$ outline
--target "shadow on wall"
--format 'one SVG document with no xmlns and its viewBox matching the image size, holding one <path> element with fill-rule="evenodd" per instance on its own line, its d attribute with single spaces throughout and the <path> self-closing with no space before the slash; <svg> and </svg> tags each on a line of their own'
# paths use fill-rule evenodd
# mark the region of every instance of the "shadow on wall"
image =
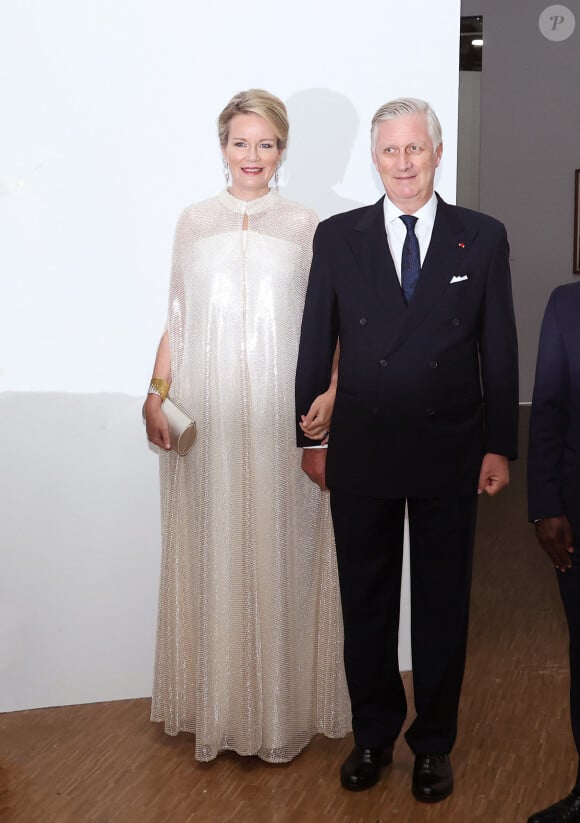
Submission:
<svg viewBox="0 0 580 823">
<path fill-rule="evenodd" d="M 336 213 L 356 208 L 364 204 L 339 195 L 334 188 L 343 181 L 359 126 L 358 114 L 352 102 L 344 95 L 329 89 L 307 89 L 292 96 L 286 101 L 290 123 L 290 139 L 285 165 L 285 175 L 287 182 L 284 191 L 284 196 L 314 208 L 321 220 Z"/>
<path fill-rule="evenodd" d="M 335 214 L 358 208 L 368 204 L 342 196 L 334 188 L 341 184 L 348 168 L 360 124 L 357 112 L 351 101 L 344 95 L 329 89 L 308 89 L 291 96 L 286 102 L 290 123 L 290 140 L 284 167 L 287 184 L 283 192 L 286 197 L 314 208 L 321 220 Z M 401 671 L 410 670 L 412 665 L 410 651 L 410 604 L 408 539 L 408 521 L 406 517 L 405 526 L 405 547 L 401 601 L 399 660 Z M 377 186 L 377 198 L 384 194 L 381 181 L 372 167 Z M 369 150 L 368 163 L 372 164 Z"/>
</svg>

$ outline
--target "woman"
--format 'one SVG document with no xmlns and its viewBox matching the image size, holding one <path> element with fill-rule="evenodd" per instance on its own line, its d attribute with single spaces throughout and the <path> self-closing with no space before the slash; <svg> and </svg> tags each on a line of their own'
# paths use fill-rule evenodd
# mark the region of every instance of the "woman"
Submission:
<svg viewBox="0 0 580 823">
<path fill-rule="evenodd" d="M 184 210 L 176 230 L 167 330 L 160 343 L 145 409 L 148 438 L 165 451 L 161 456 L 163 552 L 152 720 L 164 722 L 167 733 L 194 732 L 198 760 L 212 760 L 223 748 L 275 762 L 289 761 L 319 732 L 334 737 L 345 735 L 351 723 L 343 669 L 341 622 L 331 523 L 325 494 L 302 473 L 295 435 L 293 388 L 299 331 L 316 219 L 312 211 L 283 198 L 268 185 L 279 169 L 289 127 L 284 103 L 262 90 L 252 90 L 236 95 L 221 113 L 218 125 L 228 189 L 212 199 Z M 198 440 L 185 459 L 169 449 L 169 435 L 160 400 L 170 382 L 172 397 L 196 417 Z M 314 402 L 305 423 L 312 437 L 322 438 L 328 428 L 334 388 Z"/>
</svg>

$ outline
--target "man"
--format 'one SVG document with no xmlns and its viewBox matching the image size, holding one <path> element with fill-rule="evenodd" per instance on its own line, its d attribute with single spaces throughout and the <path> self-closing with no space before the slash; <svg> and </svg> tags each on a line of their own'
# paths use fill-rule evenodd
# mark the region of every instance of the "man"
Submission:
<svg viewBox="0 0 580 823">
<path fill-rule="evenodd" d="M 454 785 L 449 757 L 456 735 L 458 703 L 465 661 L 472 552 L 478 492 L 496 493 L 509 482 L 508 459 L 517 456 L 517 351 L 506 234 L 503 225 L 490 217 L 448 205 L 434 193 L 434 176 L 442 154 L 441 126 L 427 102 L 400 98 L 378 109 L 372 124 L 372 156 L 387 195 L 374 205 L 335 216 L 321 223 L 314 239 L 314 254 L 304 312 L 297 376 L 298 444 L 307 447 L 310 421 L 302 418 L 314 397 L 328 387 L 336 342 L 340 345 L 338 384 L 328 449 L 304 449 L 302 466 L 312 479 L 330 487 L 345 631 L 345 664 L 352 706 L 355 747 L 341 769 L 341 784 L 348 790 L 366 789 L 378 781 L 381 767 L 391 762 L 393 746 L 405 719 L 407 709 L 397 653 L 404 515 L 407 502 L 410 526 L 413 681 L 417 716 L 405 736 L 415 755 L 412 790 L 418 800 L 435 803 L 450 794 Z"/>
<path fill-rule="evenodd" d="M 558 571 L 558 581 L 570 632 L 570 657 L 571 679 L 570 695 L 572 728 L 577 749 L 580 753 L 580 558 L 574 550 L 580 531 L 580 283 L 571 283 L 558 288 L 552 293 L 546 309 L 541 331 L 530 420 L 528 464 L 528 509 L 530 521 L 535 523 L 536 537 Z M 575 786 L 566 798 L 530 817 L 528 823 L 573 823 L 580 820 L 580 765 Z"/>
</svg>

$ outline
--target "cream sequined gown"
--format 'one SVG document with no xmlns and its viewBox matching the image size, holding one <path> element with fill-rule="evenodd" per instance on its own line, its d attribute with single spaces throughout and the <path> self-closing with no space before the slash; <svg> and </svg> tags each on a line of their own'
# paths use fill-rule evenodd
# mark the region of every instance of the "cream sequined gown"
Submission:
<svg viewBox="0 0 580 823">
<path fill-rule="evenodd" d="M 301 451 L 295 446 L 294 379 L 300 325 L 316 220 L 313 212 L 272 192 L 252 202 L 239 201 L 227 192 L 185 210 L 177 226 L 171 283 L 168 327 L 172 369 L 171 395 L 195 415 L 198 428 L 197 443 L 184 459 L 172 452 L 161 456 L 163 551 L 152 719 L 164 722 L 167 733 L 194 732 L 195 754 L 199 760 L 212 760 L 223 748 L 275 762 L 289 761 L 319 732 L 332 737 L 343 736 L 350 727 L 350 712 L 342 660 L 342 628 L 332 529 L 327 498 L 300 470 Z M 248 214 L 248 230 L 242 230 L 243 215 Z"/>
</svg>

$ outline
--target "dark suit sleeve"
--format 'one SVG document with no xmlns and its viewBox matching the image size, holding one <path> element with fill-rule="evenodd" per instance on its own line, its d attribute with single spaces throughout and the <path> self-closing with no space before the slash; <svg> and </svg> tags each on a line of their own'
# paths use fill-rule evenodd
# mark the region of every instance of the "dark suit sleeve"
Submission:
<svg viewBox="0 0 580 823">
<path fill-rule="evenodd" d="M 528 460 L 528 513 L 530 522 L 541 518 L 563 516 L 565 512 L 560 491 L 562 482 L 561 469 L 568 418 L 569 394 L 569 370 L 558 322 L 558 290 L 551 294 L 546 310 L 541 330 L 530 419 Z"/>
<path fill-rule="evenodd" d="M 305 302 L 302 324 L 296 378 L 297 446 L 313 446 L 314 442 L 304 436 L 298 424 L 302 415 L 306 414 L 313 400 L 328 388 L 331 376 L 333 358 L 338 335 L 337 318 L 330 260 L 331 240 L 327 222 L 323 222 L 318 226 L 314 238 L 313 256 Z"/>
<path fill-rule="evenodd" d="M 481 327 L 479 348 L 484 410 L 485 438 L 485 451 L 506 456 L 510 459 L 517 458 L 518 440 L 518 359 L 517 336 L 513 304 L 509 258 L 509 247 L 505 229 L 502 224 L 490 259 Z"/>
</svg>

